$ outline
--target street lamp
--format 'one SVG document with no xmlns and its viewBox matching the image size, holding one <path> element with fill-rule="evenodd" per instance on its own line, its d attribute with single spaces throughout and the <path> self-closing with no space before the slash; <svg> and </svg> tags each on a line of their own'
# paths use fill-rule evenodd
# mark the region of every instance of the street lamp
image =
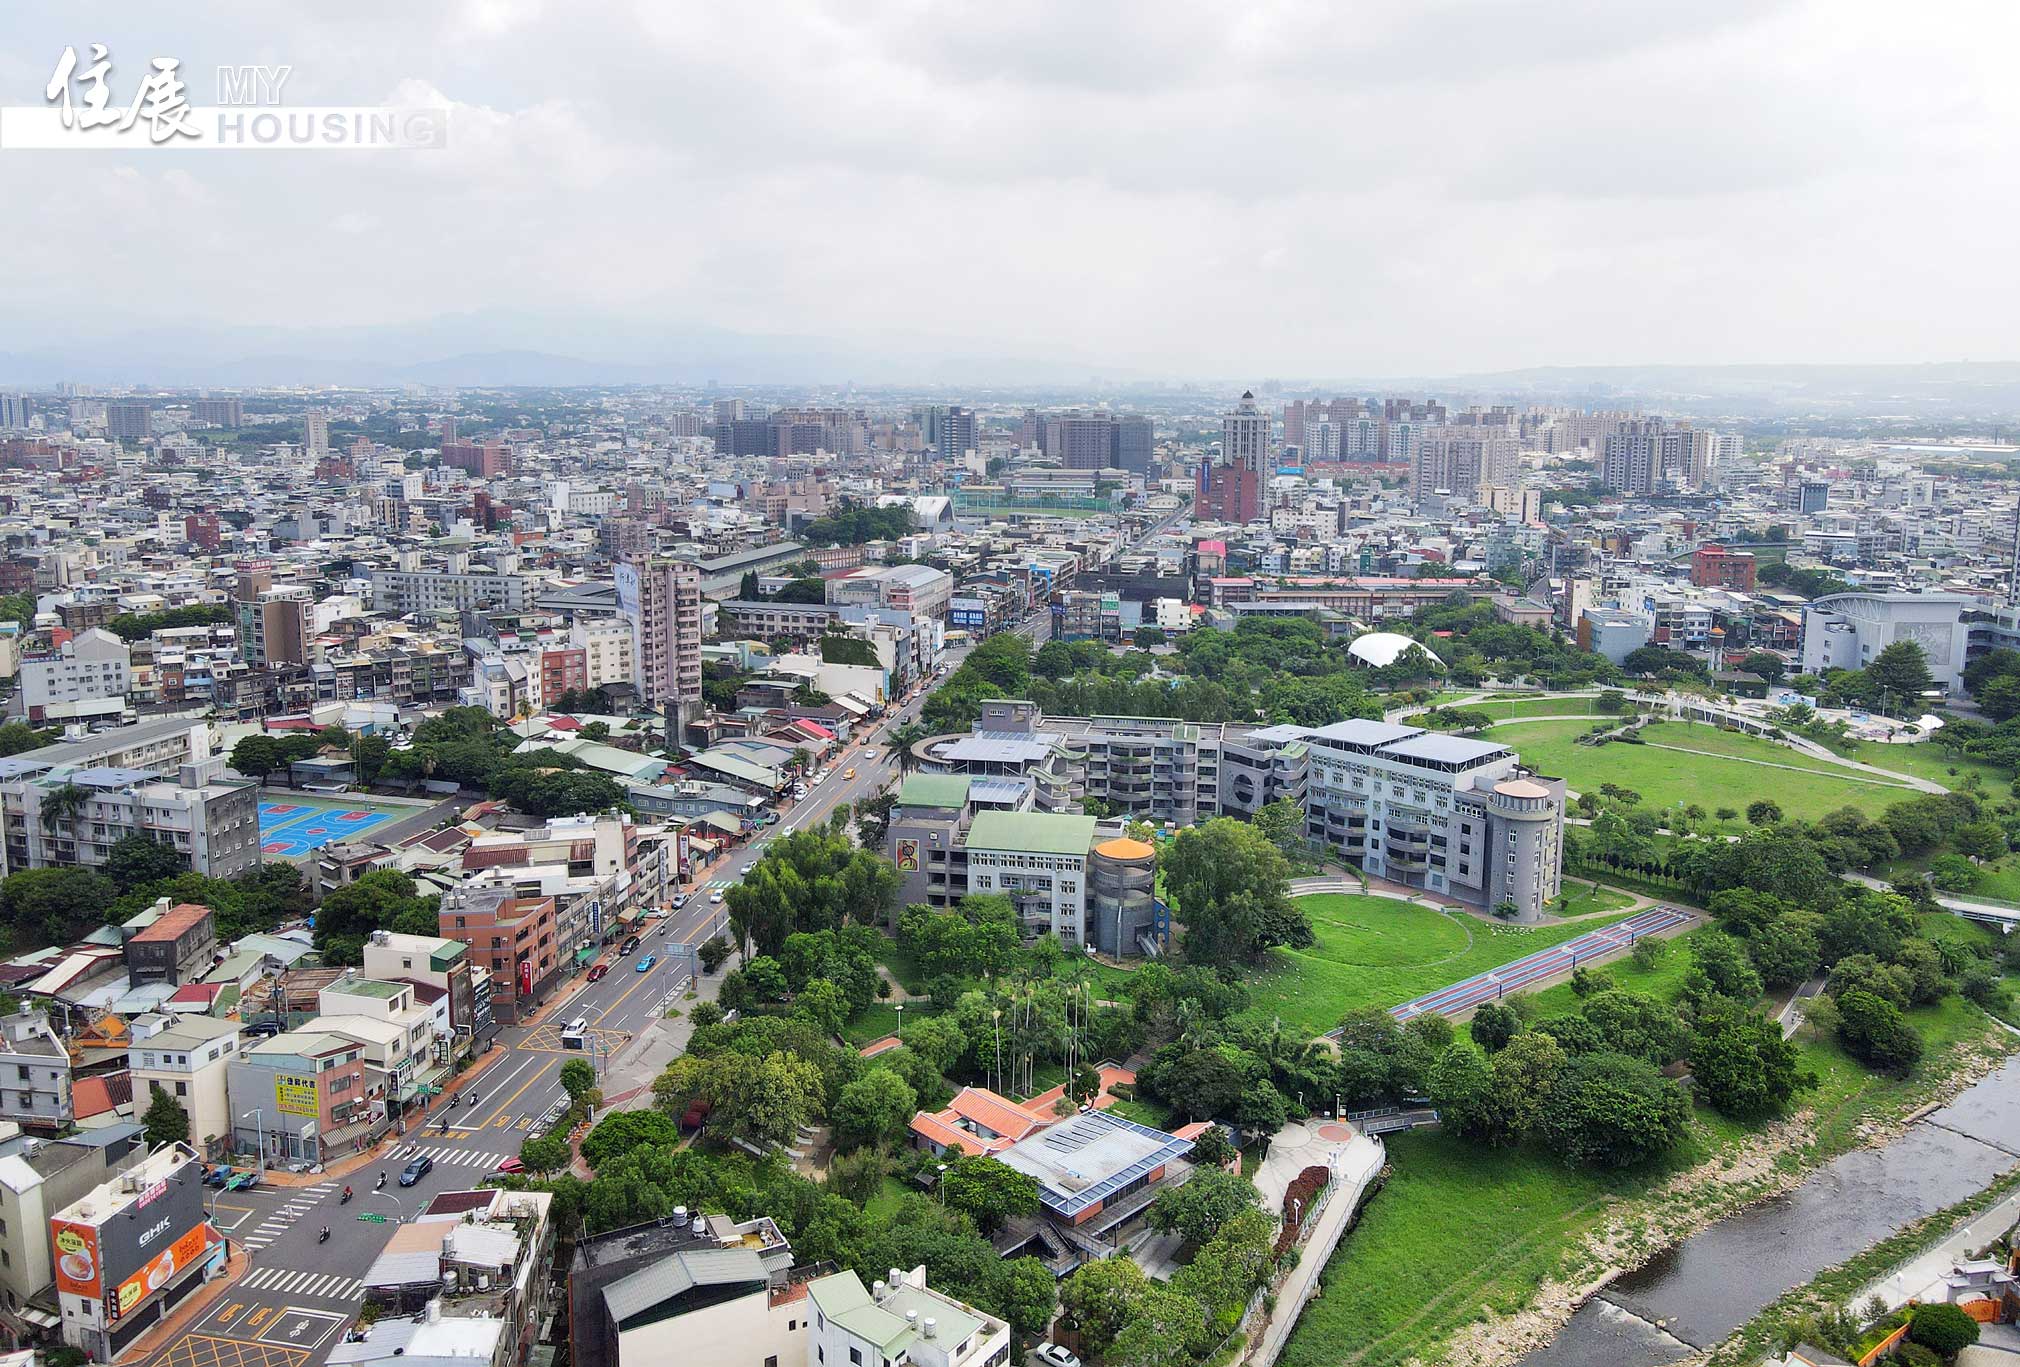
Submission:
<svg viewBox="0 0 2020 1367">
<path fill-rule="evenodd" d="M 266 1158 L 264 1146 L 263 1127 L 263 1106 L 241 1114 L 241 1119 L 251 1116 L 255 1118 L 260 1177 L 264 1178 L 266 1170 Z"/>
<path fill-rule="evenodd" d="M 937 1167 L 938 1179 L 936 1183 L 936 1191 L 941 1203 L 944 1207 L 944 1181 L 949 1166 L 945 1163 L 939 1163 Z"/>
</svg>

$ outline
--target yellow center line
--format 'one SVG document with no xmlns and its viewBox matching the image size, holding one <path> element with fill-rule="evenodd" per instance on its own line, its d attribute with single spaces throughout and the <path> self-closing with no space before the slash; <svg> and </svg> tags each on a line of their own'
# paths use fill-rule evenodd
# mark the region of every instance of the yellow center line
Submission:
<svg viewBox="0 0 2020 1367">
<path fill-rule="evenodd" d="M 638 980 L 631 989 L 627 989 L 619 998 L 597 1016 L 595 1021 L 599 1024 L 622 1005 L 624 1001 L 652 978 L 659 965 L 655 962 L 654 969 L 642 974 L 634 973 Z"/>
<path fill-rule="evenodd" d="M 512 1105 L 526 1090 L 547 1075 L 544 1067 L 535 1071 L 531 1077 L 506 1099 L 500 1106 L 496 1127 L 505 1128 L 509 1122 L 509 1118 L 506 1114 Z"/>
</svg>

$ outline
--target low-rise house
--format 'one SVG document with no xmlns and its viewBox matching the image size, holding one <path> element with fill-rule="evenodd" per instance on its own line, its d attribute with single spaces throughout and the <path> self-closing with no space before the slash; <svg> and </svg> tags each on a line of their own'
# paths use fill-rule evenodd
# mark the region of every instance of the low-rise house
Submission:
<svg viewBox="0 0 2020 1367">
<path fill-rule="evenodd" d="M 152 1088 L 157 1086 L 174 1098 L 189 1118 L 189 1142 L 208 1159 L 221 1159 L 228 1150 L 232 1128 L 228 1087 L 229 1070 L 239 1053 L 240 1029 L 236 1022 L 195 1015 L 169 1017 L 163 1027 L 129 1045 L 128 1058 L 135 1105 L 143 1111 L 152 1099 Z"/>
<path fill-rule="evenodd" d="M 72 1069 L 69 1053 L 50 1025 L 48 1014 L 24 1003 L 15 1014 L 0 1017 L 0 1121 L 11 1121 L 27 1129 L 54 1132 L 73 1122 Z"/>
<path fill-rule="evenodd" d="M 364 1047 L 346 1036 L 310 1030 L 284 1032 L 242 1050 L 229 1072 L 233 1152 L 264 1153 L 268 1162 L 326 1162 L 360 1148 L 376 1139 L 385 1127 L 384 1107 L 375 1108 L 366 1094 Z"/>
<path fill-rule="evenodd" d="M 131 983 L 165 983 L 177 987 L 200 976 L 211 967 L 216 948 L 215 917 L 208 907 L 192 903 L 168 905 L 166 898 L 122 925 L 123 947 Z"/>
<path fill-rule="evenodd" d="M 938 1154 L 996 1154 L 1052 1123 L 1052 1117 L 1041 1116 L 990 1090 L 971 1086 L 960 1090 L 945 1109 L 935 1113 L 916 1113 L 910 1126 L 916 1144 Z"/>
<path fill-rule="evenodd" d="M 147 1149 L 140 1126 L 130 1124 L 93 1131 L 73 1138 L 46 1140 L 24 1135 L 14 1125 L 0 1142 L 0 1255 L 0 1322 L 7 1322 L 22 1337 L 38 1336 L 57 1325 L 49 1217 L 140 1161 Z"/>
<path fill-rule="evenodd" d="M 342 977 L 319 991 L 320 1016 L 314 1028 L 355 1038 L 367 1048 L 368 1095 L 383 1099 L 396 1113 L 442 1080 L 452 1059 L 449 1038 L 435 1038 L 434 1012 L 418 1003 L 412 985 L 360 976 L 355 969 L 346 969 Z"/>
<path fill-rule="evenodd" d="M 437 1306 L 443 1318 L 495 1322 L 503 1327 L 502 1362 L 521 1364 L 529 1360 L 548 1306 L 548 1267 L 553 1251 L 554 1229 L 550 1217 L 551 1193 L 480 1190 L 438 1194 L 412 1223 L 398 1225 L 364 1278 L 368 1303 L 388 1312 L 411 1313 Z"/>
<path fill-rule="evenodd" d="M 487 1009 L 480 1018 L 476 1008 L 475 979 L 469 947 L 454 939 L 377 930 L 368 937 L 362 948 L 362 965 L 366 975 L 386 981 L 405 981 L 444 992 L 450 1032 L 458 1049 L 485 1048 L 496 1034 L 497 1024 Z"/>
<path fill-rule="evenodd" d="M 1003 1367 L 1010 1355 L 1010 1330 L 1004 1321 L 927 1286 L 924 1266 L 902 1273 L 898 1268 L 867 1290 L 852 1270 L 810 1281 L 807 1295 L 814 1308 L 812 1344 L 804 1367 L 893 1367 L 904 1362 L 917 1367 Z"/>
<path fill-rule="evenodd" d="M 761 1367 L 798 1367 L 807 1360 L 805 1305 L 774 1315 L 774 1309 L 801 1302 L 804 1291 L 791 1283 L 792 1249 L 769 1218 L 738 1223 L 680 1207 L 667 1219 L 589 1237 L 578 1242 L 568 1281 L 574 1367 L 622 1367 L 623 1363 L 673 1361 Z"/>
</svg>

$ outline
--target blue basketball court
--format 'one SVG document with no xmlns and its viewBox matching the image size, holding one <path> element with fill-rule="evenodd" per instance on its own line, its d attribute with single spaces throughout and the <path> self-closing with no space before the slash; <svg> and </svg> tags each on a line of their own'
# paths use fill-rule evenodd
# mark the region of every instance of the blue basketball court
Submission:
<svg viewBox="0 0 2020 1367">
<path fill-rule="evenodd" d="M 296 800 L 261 803 L 259 814 L 262 854 L 278 858 L 300 858 L 333 841 L 357 838 L 375 827 L 392 822 L 396 814 L 381 810 L 355 808 Z"/>
</svg>

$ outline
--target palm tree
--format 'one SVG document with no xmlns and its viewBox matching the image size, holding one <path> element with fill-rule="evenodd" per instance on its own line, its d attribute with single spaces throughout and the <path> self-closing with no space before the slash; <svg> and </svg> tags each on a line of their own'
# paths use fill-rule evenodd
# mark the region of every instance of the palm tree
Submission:
<svg viewBox="0 0 2020 1367">
<path fill-rule="evenodd" d="M 40 822 L 47 829 L 63 828 L 71 838 L 75 838 L 74 824 L 90 799 L 89 791 L 74 783 L 65 782 L 62 786 L 45 791 L 39 806 Z"/>
<path fill-rule="evenodd" d="M 928 729 L 918 722 L 911 722 L 893 730 L 888 737 L 889 745 L 897 760 L 901 774 L 907 772 L 916 765 L 917 759 L 913 752 L 913 746 L 928 736 Z"/>
</svg>

